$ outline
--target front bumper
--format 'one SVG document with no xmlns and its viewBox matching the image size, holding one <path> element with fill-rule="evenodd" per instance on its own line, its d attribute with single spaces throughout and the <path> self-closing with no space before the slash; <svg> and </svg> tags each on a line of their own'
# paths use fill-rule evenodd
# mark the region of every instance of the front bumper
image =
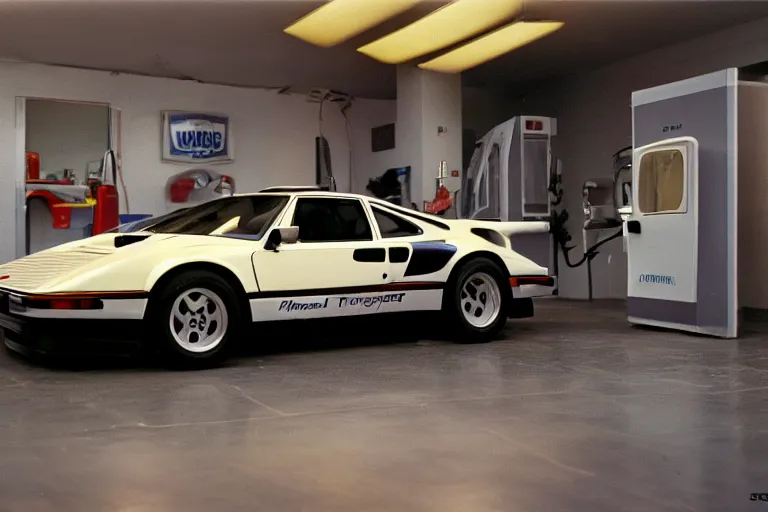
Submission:
<svg viewBox="0 0 768 512">
<path fill-rule="evenodd" d="M 139 320 L 117 320 L 22 317 L 9 312 L 7 296 L 0 295 L 0 337 L 7 347 L 14 351 L 27 355 L 65 356 L 108 355 L 132 355 L 138 353 L 142 336 L 143 322 Z"/>
</svg>

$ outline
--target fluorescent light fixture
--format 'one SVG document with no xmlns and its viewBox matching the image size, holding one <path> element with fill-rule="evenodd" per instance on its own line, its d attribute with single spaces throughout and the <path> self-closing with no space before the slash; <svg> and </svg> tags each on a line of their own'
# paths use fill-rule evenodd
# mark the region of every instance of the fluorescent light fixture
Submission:
<svg viewBox="0 0 768 512">
<path fill-rule="evenodd" d="M 518 22 L 506 26 L 468 43 L 458 48 L 417 66 L 422 69 L 446 73 L 458 73 L 485 63 L 513 50 L 524 46 L 561 28 L 565 24 L 561 22 Z"/>
<path fill-rule="evenodd" d="M 331 47 L 349 39 L 415 6 L 420 0 L 331 0 L 286 28 L 284 32 L 314 45 L 322 47 Z"/>
<path fill-rule="evenodd" d="M 522 8 L 522 0 L 456 0 L 436 10 L 430 14 L 399 30 L 361 47 L 358 51 L 381 62 L 392 64 L 402 63 L 439 50 L 481 33 L 518 14 Z"/>
</svg>

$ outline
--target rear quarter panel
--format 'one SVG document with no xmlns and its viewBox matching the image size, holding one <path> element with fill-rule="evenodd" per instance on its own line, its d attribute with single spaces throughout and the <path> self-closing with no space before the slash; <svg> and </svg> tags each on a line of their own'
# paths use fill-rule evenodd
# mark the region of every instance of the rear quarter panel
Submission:
<svg viewBox="0 0 768 512">
<path fill-rule="evenodd" d="M 469 234 L 450 237 L 444 240 L 424 240 L 410 242 L 413 250 L 408 264 L 409 268 L 402 280 L 406 282 L 422 281 L 439 282 L 447 282 L 454 269 L 463 261 L 474 256 L 478 257 L 494 255 L 501 259 L 505 267 L 501 270 L 511 276 L 534 275 L 547 275 L 548 269 L 538 264 L 510 249 L 493 244 L 473 234 Z M 445 264 L 437 270 L 433 272 L 414 274 L 410 269 L 416 262 L 417 258 L 431 258 L 439 259 L 439 253 L 442 246 L 445 253 L 452 253 L 451 257 L 445 259 Z M 428 252 L 437 253 L 433 256 L 426 256 Z"/>
</svg>

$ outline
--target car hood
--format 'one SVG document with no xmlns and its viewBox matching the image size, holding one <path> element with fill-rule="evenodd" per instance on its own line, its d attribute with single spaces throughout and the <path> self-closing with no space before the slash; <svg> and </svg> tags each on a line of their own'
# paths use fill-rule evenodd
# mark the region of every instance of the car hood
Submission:
<svg viewBox="0 0 768 512">
<path fill-rule="evenodd" d="M 168 244 L 181 247 L 199 245 L 214 237 L 187 236 L 183 235 L 135 233 L 127 234 L 109 233 L 61 245 L 29 255 L 0 266 L 0 288 L 27 293 L 41 293 L 49 291 L 57 284 L 75 276 L 112 263 L 134 257 L 140 252 L 144 253 L 156 249 L 169 250 Z M 128 238 L 140 240 L 135 243 L 124 243 Z M 115 239 L 123 239 L 121 243 Z"/>
</svg>

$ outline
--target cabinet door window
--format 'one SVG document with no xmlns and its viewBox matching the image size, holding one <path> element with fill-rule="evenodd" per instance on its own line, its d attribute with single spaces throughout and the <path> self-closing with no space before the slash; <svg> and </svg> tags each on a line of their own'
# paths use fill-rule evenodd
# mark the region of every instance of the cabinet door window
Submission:
<svg viewBox="0 0 768 512">
<path fill-rule="evenodd" d="M 685 162 L 682 152 L 677 149 L 665 149 L 646 153 L 641 158 L 638 174 L 638 205 L 641 213 L 686 212 L 686 206 L 683 202 L 685 194 Z"/>
<path fill-rule="evenodd" d="M 298 198 L 294 214 L 293 225 L 299 226 L 299 241 L 304 242 L 329 242 L 362 241 L 372 240 L 372 233 L 370 225 L 361 202 L 355 199 L 315 198 Z"/>
<path fill-rule="evenodd" d="M 549 156 L 549 141 L 545 138 L 524 137 L 523 142 L 523 177 L 524 181 L 523 208 L 524 215 L 547 215 L 549 211 L 549 168 L 548 164 Z"/>
</svg>

